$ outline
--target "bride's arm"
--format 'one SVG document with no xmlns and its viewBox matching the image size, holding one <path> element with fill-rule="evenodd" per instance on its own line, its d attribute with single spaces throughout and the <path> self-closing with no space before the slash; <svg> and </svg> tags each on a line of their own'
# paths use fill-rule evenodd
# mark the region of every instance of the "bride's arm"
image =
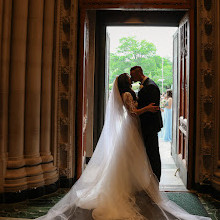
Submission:
<svg viewBox="0 0 220 220">
<path fill-rule="evenodd" d="M 140 109 L 135 108 L 133 111 L 135 114 L 140 115 L 146 112 L 150 112 L 154 113 L 160 110 L 159 106 L 155 106 L 155 103 L 150 103 L 149 105 L 144 107 Z"/>
<path fill-rule="evenodd" d="M 157 112 L 159 110 L 159 106 L 154 106 L 155 103 L 152 103 L 147 106 L 140 109 L 137 109 L 134 102 L 132 95 L 128 92 L 127 92 L 123 94 L 122 93 L 122 98 L 125 106 L 131 114 L 140 115 L 148 111 L 151 112 Z"/>
</svg>

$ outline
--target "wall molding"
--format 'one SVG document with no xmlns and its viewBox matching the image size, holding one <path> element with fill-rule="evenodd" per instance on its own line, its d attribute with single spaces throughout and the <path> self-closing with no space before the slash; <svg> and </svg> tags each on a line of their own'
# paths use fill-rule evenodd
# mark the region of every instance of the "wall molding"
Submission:
<svg viewBox="0 0 220 220">
<path fill-rule="evenodd" d="M 76 103 L 76 76 L 77 46 L 77 33 L 78 25 L 77 27 L 78 17 L 78 0 L 58 0 L 57 5 L 56 22 L 55 24 L 57 28 L 56 37 L 56 56 L 55 81 L 55 90 L 54 101 L 56 110 L 54 120 L 55 128 L 54 153 L 56 156 L 56 165 L 58 169 L 60 177 L 70 179 L 74 178 L 75 174 L 75 165 L 76 161 L 75 154 L 75 125 Z"/>
<path fill-rule="evenodd" d="M 197 149 L 196 158 L 196 171 L 195 182 L 201 185 L 211 185 L 217 165 L 217 161 L 216 158 L 218 154 L 217 150 L 218 148 L 215 142 L 218 134 L 216 130 L 219 122 L 216 118 L 216 106 L 218 103 L 218 94 L 216 93 L 218 86 L 218 70 L 216 67 L 216 62 L 217 50 L 219 50 L 216 39 L 217 25 L 216 21 L 217 19 L 216 9 L 218 2 L 217 0 L 197 0 L 197 73 L 197 126 L 196 145 Z"/>
</svg>

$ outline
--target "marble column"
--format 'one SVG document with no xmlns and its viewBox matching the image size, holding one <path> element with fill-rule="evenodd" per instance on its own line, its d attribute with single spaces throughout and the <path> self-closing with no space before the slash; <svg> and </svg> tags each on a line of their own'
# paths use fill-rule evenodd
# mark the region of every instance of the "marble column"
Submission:
<svg viewBox="0 0 220 220">
<path fill-rule="evenodd" d="M 4 192 L 4 188 L 3 186 L 5 181 L 4 180 L 6 168 L 6 162 L 7 156 L 6 154 L 7 150 L 7 146 L 8 140 L 7 142 L 8 130 L 8 86 L 9 74 L 10 46 L 11 24 L 11 14 L 12 4 L 11 0 L 5 1 L 1 0 L 0 3 L 0 15 L 2 15 L 0 18 L 0 40 L 1 38 L 0 45 L 0 76 L 1 74 L 0 81 L 0 193 Z"/>
<path fill-rule="evenodd" d="M 25 80 L 26 58 L 26 46 L 27 26 L 28 4 L 28 0 L 13 0 L 12 21 L 11 45 L 10 68 L 10 80 L 9 84 L 10 90 L 9 102 L 8 117 L 9 117 L 8 124 L 8 158 L 6 174 L 5 179 L 5 192 L 10 192 L 27 189 L 27 186 L 25 165 L 25 161 L 23 157 L 24 149 L 24 116 L 25 94 Z M 5 1 L 5 3 L 10 4 L 11 1 Z"/>
<path fill-rule="evenodd" d="M 57 171 L 53 164 L 53 157 L 51 154 L 51 108 L 52 86 L 52 70 L 53 48 L 53 35 L 54 25 L 53 27 L 54 21 L 54 0 L 45 0 L 44 5 L 44 20 L 43 43 L 42 48 L 43 46 L 42 55 L 42 76 L 41 99 L 41 121 L 40 144 L 40 152 L 42 160 L 42 167 L 44 174 L 45 185 L 48 185 L 55 182 L 58 178 Z"/>
<path fill-rule="evenodd" d="M 43 12 L 44 0 L 29 0 L 28 22 L 27 45 L 27 54 L 26 77 L 26 85 L 25 120 L 25 147 L 24 152 L 26 164 L 26 169 L 28 181 L 28 188 L 32 188 L 39 187 L 44 185 L 43 171 L 41 165 L 42 160 L 40 156 L 40 110 L 41 88 L 41 71 L 42 45 L 43 23 Z"/>
</svg>

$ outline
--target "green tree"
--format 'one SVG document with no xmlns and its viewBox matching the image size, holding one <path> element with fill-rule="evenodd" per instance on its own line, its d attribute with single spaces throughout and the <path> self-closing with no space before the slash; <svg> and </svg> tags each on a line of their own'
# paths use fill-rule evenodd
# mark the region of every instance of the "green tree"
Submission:
<svg viewBox="0 0 220 220">
<path fill-rule="evenodd" d="M 148 42 L 145 40 L 138 41 L 135 37 L 124 37 L 119 40 L 119 45 L 115 53 L 110 53 L 110 72 L 109 77 L 110 89 L 113 82 L 116 76 L 121 74 L 125 72 L 129 73 L 131 67 L 136 65 L 141 66 L 145 74 L 154 80 L 162 90 L 162 84 L 160 80 L 162 76 L 162 57 L 156 55 L 156 46 L 152 43 Z M 163 68 L 164 88 L 170 88 L 172 84 L 172 62 L 167 58 L 163 58 Z"/>
</svg>

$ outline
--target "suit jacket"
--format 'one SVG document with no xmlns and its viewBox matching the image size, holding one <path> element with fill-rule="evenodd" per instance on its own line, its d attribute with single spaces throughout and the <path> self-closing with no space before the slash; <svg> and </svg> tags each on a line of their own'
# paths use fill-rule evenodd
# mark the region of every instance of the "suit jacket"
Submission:
<svg viewBox="0 0 220 220">
<path fill-rule="evenodd" d="M 143 86 L 143 87 L 138 93 L 138 107 L 139 109 L 144 107 L 150 104 L 151 103 L 155 103 L 156 106 L 160 106 L 160 92 L 159 88 L 154 81 L 149 78 L 148 78 L 144 81 Z M 150 112 L 146 112 L 140 115 L 141 126 L 143 135 L 148 134 L 151 132 L 159 132 L 163 126 L 161 111 L 159 111 L 155 113 Z"/>
</svg>

